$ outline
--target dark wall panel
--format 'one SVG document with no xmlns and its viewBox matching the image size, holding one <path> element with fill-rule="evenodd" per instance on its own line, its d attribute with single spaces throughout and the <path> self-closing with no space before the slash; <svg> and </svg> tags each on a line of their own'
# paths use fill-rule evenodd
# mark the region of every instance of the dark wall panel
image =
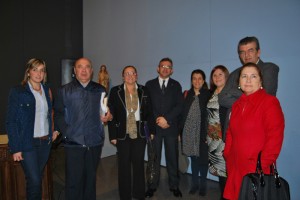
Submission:
<svg viewBox="0 0 300 200">
<path fill-rule="evenodd" d="M 31 58 L 36 57 L 45 60 L 47 66 L 48 78 L 48 83 L 51 87 L 55 96 L 57 88 L 61 85 L 61 59 L 75 59 L 83 55 L 82 32 L 82 0 L 65 0 L 43 1 L 25 0 L 27 1 L 9 0 L 0 0 L 0 42 L 1 46 L 0 51 L 0 55 L 2 74 L 0 85 L 1 92 L 0 105 L 0 134 L 5 132 L 5 120 L 8 94 L 11 87 L 20 83 L 24 74 L 26 62 Z"/>
</svg>

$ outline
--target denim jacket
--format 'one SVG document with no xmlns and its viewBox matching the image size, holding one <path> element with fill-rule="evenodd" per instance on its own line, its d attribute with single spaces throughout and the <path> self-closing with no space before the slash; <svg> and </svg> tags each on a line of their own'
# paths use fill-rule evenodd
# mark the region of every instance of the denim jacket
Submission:
<svg viewBox="0 0 300 200">
<path fill-rule="evenodd" d="M 11 89 L 8 100 L 8 108 L 6 120 L 6 130 L 8 135 L 9 141 L 9 149 L 11 153 L 21 152 L 28 151 L 32 150 L 33 146 L 34 129 L 35 119 L 36 103 L 35 98 L 33 94 L 30 89 L 28 83 L 24 86 L 17 86 Z M 52 140 L 52 117 L 51 119 L 52 111 L 52 105 L 49 94 L 49 89 L 46 85 L 42 85 L 43 89 L 44 89 L 46 98 L 48 105 L 49 139 L 48 137 L 49 142 Z"/>
</svg>

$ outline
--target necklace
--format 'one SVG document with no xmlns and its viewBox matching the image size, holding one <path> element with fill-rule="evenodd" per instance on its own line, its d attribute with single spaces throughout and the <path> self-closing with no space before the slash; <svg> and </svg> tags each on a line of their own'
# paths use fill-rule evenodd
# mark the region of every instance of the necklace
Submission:
<svg viewBox="0 0 300 200">
<path fill-rule="evenodd" d="M 41 91 L 41 87 L 38 89 L 33 88 L 35 91 L 40 92 Z"/>
<path fill-rule="evenodd" d="M 38 89 L 33 88 L 33 90 L 37 92 L 42 95 L 42 91 L 41 87 Z"/>
</svg>

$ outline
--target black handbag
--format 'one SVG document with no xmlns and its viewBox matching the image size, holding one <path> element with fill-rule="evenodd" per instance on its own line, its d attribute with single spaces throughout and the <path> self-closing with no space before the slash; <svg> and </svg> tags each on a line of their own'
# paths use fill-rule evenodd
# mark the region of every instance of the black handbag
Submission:
<svg viewBox="0 0 300 200">
<path fill-rule="evenodd" d="M 146 180 L 148 185 L 150 185 L 154 183 L 154 179 L 157 174 L 155 167 L 157 160 L 156 151 L 155 153 L 154 145 L 152 142 L 150 134 L 149 128 L 146 122 L 144 123 L 144 127 L 145 135 L 147 140 L 148 156 L 148 161 L 146 169 Z"/>
<path fill-rule="evenodd" d="M 154 183 L 154 179 L 157 174 L 157 172 L 155 168 L 157 160 L 157 158 L 153 144 L 151 140 L 149 140 L 147 141 L 148 155 L 148 161 L 146 169 L 146 180 L 148 185 L 150 185 Z"/>
<path fill-rule="evenodd" d="M 240 188 L 239 200 L 290 200 L 290 194 L 289 185 L 287 181 L 283 178 L 279 176 L 278 172 L 274 163 L 270 167 L 271 171 L 270 175 L 264 174 L 261 165 L 261 152 L 258 156 L 257 163 L 256 172 L 247 174 L 243 178 L 241 189 Z"/>
</svg>

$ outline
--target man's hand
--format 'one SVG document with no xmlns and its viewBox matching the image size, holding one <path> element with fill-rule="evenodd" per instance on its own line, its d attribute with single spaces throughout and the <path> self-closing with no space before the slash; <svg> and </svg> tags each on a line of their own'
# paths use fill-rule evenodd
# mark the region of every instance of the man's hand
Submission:
<svg viewBox="0 0 300 200">
<path fill-rule="evenodd" d="M 156 120 L 156 124 L 162 128 L 165 129 L 170 127 L 170 126 L 167 121 L 164 117 L 158 117 Z"/>
</svg>

